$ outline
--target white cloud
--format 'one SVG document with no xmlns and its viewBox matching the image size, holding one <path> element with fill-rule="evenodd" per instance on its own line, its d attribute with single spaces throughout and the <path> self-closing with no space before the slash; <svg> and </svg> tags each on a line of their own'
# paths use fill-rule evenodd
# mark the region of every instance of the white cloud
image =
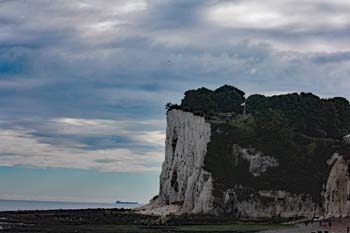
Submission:
<svg viewBox="0 0 350 233">
<path fill-rule="evenodd" d="M 38 87 L 43 86 L 48 83 L 48 80 L 42 79 L 33 79 L 17 77 L 11 77 L 13 78 L 9 79 L 0 80 L 0 89 L 7 90 L 5 89 L 22 90 L 28 90 L 33 89 Z"/>
<path fill-rule="evenodd" d="M 219 1 L 215 4 L 208 5 L 202 12 L 201 16 L 203 21 L 217 27 L 222 28 L 226 32 L 230 31 L 235 35 L 237 40 L 248 39 L 260 42 L 265 42 L 270 44 L 275 48 L 282 50 L 290 50 L 306 52 L 326 51 L 329 52 L 343 50 L 349 50 L 349 46 L 343 39 L 349 36 L 350 14 L 350 1 L 337 1 L 315 0 L 311 1 L 297 0 L 282 0 L 278 1 L 272 0 L 261 1 L 257 0 L 246 0 L 244 1 Z"/>
<path fill-rule="evenodd" d="M 101 32 L 115 29 L 117 26 L 121 25 L 126 22 L 116 20 L 114 21 L 108 21 L 100 22 L 89 25 L 87 25 L 87 28 L 90 29 L 94 30 L 98 32 Z"/>
<path fill-rule="evenodd" d="M 270 8 L 265 4 L 259 4 L 255 2 L 239 2 L 237 3 L 228 3 L 220 4 L 209 9 L 208 8 L 207 16 L 209 20 L 214 22 L 221 26 L 237 28 L 274 28 L 282 26 L 286 24 L 286 20 L 282 13 Z"/>
<path fill-rule="evenodd" d="M 301 31 L 317 29 L 327 29 L 328 27 L 332 29 L 341 28 L 346 28 L 349 23 L 350 2 L 344 1 L 332 2 L 323 0 L 309 1 L 298 1 L 284 0 L 278 1 L 268 0 L 264 1 L 252 0 L 247 1 L 225 2 L 212 6 L 206 10 L 206 14 L 207 18 L 221 26 L 236 28 L 265 29 L 278 28 L 285 28 L 294 31 Z M 342 10 L 333 11 L 332 9 L 327 9 L 327 5 L 330 7 L 342 8 Z M 325 9 L 320 8 L 320 4 L 324 4 Z"/>
<path fill-rule="evenodd" d="M 146 1 L 142 0 L 135 0 L 133 1 L 128 1 L 124 2 L 121 6 L 116 7 L 114 11 L 116 13 L 122 12 L 123 13 L 128 13 L 142 11 L 147 9 L 148 5 Z"/>
<path fill-rule="evenodd" d="M 140 145 L 149 145 L 164 146 L 165 142 L 165 134 L 163 131 L 151 129 L 152 128 L 161 128 L 164 123 L 163 120 L 116 120 L 94 119 L 70 118 L 58 118 L 50 120 L 45 126 L 44 125 L 46 132 L 57 134 L 66 135 L 91 136 L 93 135 L 100 136 L 109 136 L 118 135 L 136 142 Z"/>
<path fill-rule="evenodd" d="M 130 134 L 127 136 L 133 140 L 137 141 L 151 144 L 164 145 L 165 143 L 165 135 L 163 131 L 145 131 L 145 132 L 138 133 L 140 132 L 135 132 L 131 134 Z"/>
<path fill-rule="evenodd" d="M 159 163 L 163 161 L 163 153 L 158 151 L 154 152 L 139 153 L 139 154 L 131 152 L 129 149 L 117 149 L 119 148 L 90 150 L 81 145 L 76 145 L 72 147 L 54 145 L 40 142 L 36 137 L 32 135 L 33 131 L 22 129 L 9 129 L 0 131 L 0 166 L 15 166 L 15 165 L 44 168 L 51 167 L 86 169 L 98 170 L 108 172 L 136 172 L 159 171 L 160 167 L 153 167 L 147 166 L 147 163 Z"/>
</svg>

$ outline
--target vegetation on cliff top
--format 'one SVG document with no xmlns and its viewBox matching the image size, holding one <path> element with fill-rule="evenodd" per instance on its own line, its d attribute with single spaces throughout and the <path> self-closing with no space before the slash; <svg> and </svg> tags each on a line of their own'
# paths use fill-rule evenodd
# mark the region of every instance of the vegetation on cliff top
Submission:
<svg viewBox="0 0 350 233">
<path fill-rule="evenodd" d="M 256 118 L 260 118 L 265 121 L 271 118 L 273 126 L 278 123 L 285 128 L 313 137 L 339 139 L 346 134 L 350 133 L 350 106 L 349 101 L 342 97 L 338 97 L 327 99 L 323 99 L 311 93 L 293 93 L 268 97 L 256 94 L 245 98 L 245 93 L 237 88 L 232 86 L 225 85 L 213 91 L 203 87 L 196 90 L 191 90 L 187 91 L 180 105 L 168 105 L 168 108 L 179 108 L 188 111 L 208 116 L 223 113 L 242 114 L 243 110 L 242 103 L 246 102 L 247 113 L 251 114 Z"/>
<path fill-rule="evenodd" d="M 234 87 L 225 85 L 219 88 L 214 91 L 212 91 L 204 87 L 196 90 L 190 90 L 185 92 L 185 96 L 181 103 L 181 107 L 185 110 L 196 112 L 205 112 L 209 113 L 220 112 L 231 112 L 242 113 L 242 108 L 241 103 L 243 103 L 245 93 L 242 91 Z"/>
<path fill-rule="evenodd" d="M 211 172 L 215 178 L 217 205 L 222 204 L 223 192 L 228 189 L 241 185 L 248 188 L 248 193 L 242 191 L 242 196 L 237 198 L 247 198 L 252 195 L 257 195 L 257 190 L 283 190 L 293 193 L 301 193 L 311 196 L 315 202 L 321 203 L 321 193 L 328 176 L 330 167 L 325 163 L 333 153 L 337 152 L 347 157 L 350 152 L 350 146 L 342 141 L 343 136 L 350 133 L 350 105 L 346 99 L 339 97 L 324 99 L 310 93 L 295 93 L 268 97 L 261 95 L 252 95 L 246 99 L 243 91 L 231 86 L 224 86 L 214 91 L 204 88 L 187 91 L 181 105 L 169 106 L 169 109 L 177 108 L 203 115 L 211 123 L 212 129 L 211 141 L 209 144 L 204 167 Z M 240 158 L 238 162 L 233 159 L 238 157 L 233 150 L 234 144 L 246 148 L 252 148 L 264 154 L 278 159 L 279 167 L 270 168 L 260 176 L 255 177 L 249 171 L 249 162 Z M 242 117 L 243 109 L 241 103 L 246 102 L 247 118 Z"/>
</svg>

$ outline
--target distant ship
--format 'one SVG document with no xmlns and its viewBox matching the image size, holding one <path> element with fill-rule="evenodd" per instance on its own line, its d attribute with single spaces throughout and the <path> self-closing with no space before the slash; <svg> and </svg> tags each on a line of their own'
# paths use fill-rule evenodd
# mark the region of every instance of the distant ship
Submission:
<svg viewBox="0 0 350 233">
<path fill-rule="evenodd" d="M 117 200 L 115 203 L 116 204 L 138 204 L 138 202 L 125 202 Z"/>
</svg>

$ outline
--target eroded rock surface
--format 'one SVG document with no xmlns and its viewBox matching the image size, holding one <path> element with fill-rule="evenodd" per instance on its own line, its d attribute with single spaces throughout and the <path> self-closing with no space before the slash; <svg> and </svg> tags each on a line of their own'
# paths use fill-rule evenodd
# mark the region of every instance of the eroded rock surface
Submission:
<svg viewBox="0 0 350 233">
<path fill-rule="evenodd" d="M 350 190 L 349 167 L 348 168 L 349 162 L 344 159 L 343 157 L 336 153 L 332 157 L 328 162 L 328 165 L 332 166 L 332 168 L 326 185 L 326 189 L 324 195 L 324 201 L 325 217 L 343 217 L 350 216 Z"/>
<path fill-rule="evenodd" d="M 300 194 L 301 195 L 294 194 L 284 191 L 280 191 L 262 190 L 255 194 L 244 197 L 242 197 L 245 187 L 239 186 L 228 190 L 224 193 L 225 199 L 225 212 L 233 214 L 237 217 L 252 218 L 269 218 L 274 217 L 293 218 L 294 216 L 311 218 L 319 215 L 322 211 L 321 209 L 309 196 Z"/>
<path fill-rule="evenodd" d="M 249 170 L 254 176 L 258 176 L 265 172 L 269 167 L 278 167 L 279 164 L 277 159 L 274 158 L 269 156 L 263 156 L 263 154 L 262 153 L 257 151 L 253 148 L 242 148 L 238 145 L 234 145 L 233 148 L 233 153 L 239 156 L 239 157 L 248 161 L 250 165 Z M 238 156 L 237 158 L 236 162 L 237 160 L 238 162 Z"/>
</svg>

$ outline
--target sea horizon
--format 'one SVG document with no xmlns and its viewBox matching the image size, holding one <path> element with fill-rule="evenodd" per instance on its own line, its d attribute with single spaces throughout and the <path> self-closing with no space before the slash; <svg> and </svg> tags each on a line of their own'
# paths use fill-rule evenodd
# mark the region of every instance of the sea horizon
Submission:
<svg viewBox="0 0 350 233">
<path fill-rule="evenodd" d="M 0 212 L 9 211 L 42 210 L 53 210 L 66 209 L 64 210 L 73 209 L 96 209 L 100 208 L 107 209 L 122 209 L 122 208 L 126 209 L 130 209 L 135 208 L 142 205 L 141 203 L 137 204 L 129 204 L 100 202 L 89 202 L 81 201 L 83 202 L 73 201 L 59 201 L 37 200 L 18 200 L 4 199 L 0 199 Z"/>
</svg>

